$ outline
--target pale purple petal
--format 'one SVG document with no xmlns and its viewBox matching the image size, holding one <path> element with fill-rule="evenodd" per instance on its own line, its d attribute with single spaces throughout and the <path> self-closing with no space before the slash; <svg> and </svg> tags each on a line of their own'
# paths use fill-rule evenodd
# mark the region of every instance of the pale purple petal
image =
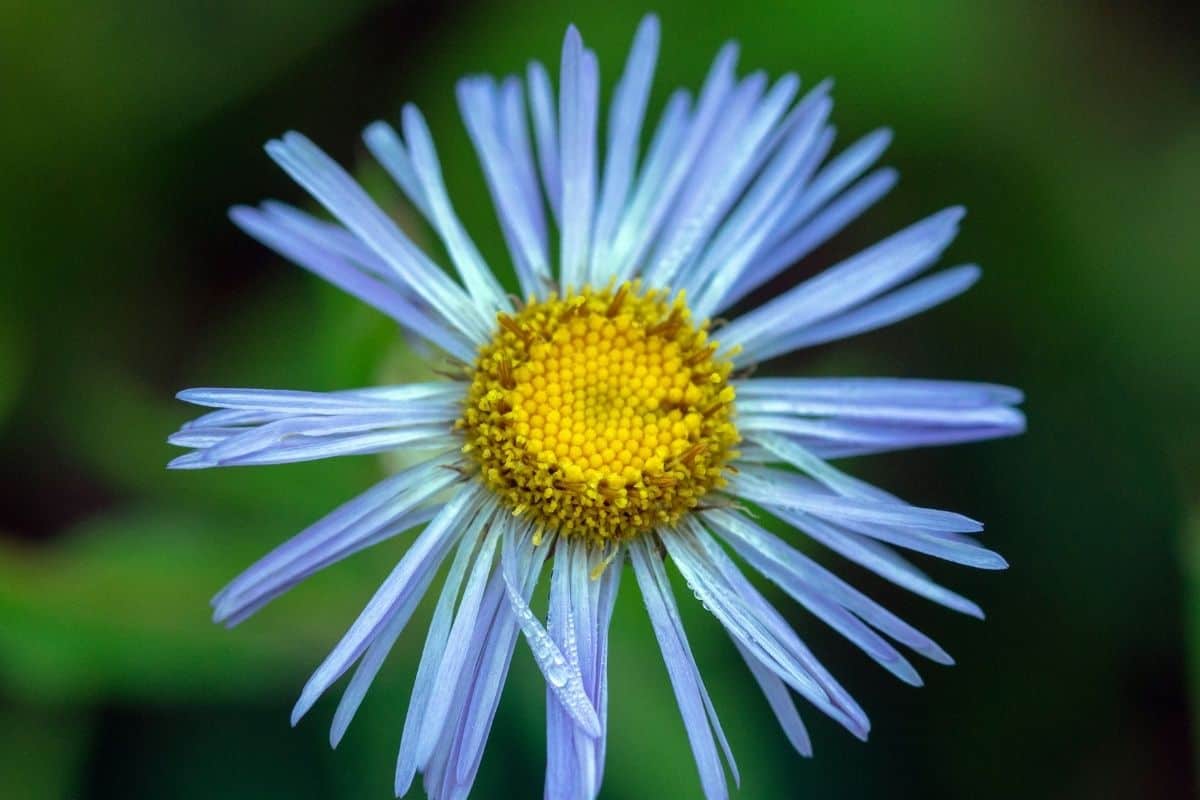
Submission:
<svg viewBox="0 0 1200 800">
<path fill-rule="evenodd" d="M 844 635 L 884 666 L 908 682 L 912 670 L 897 665 L 899 654 L 828 608 L 835 605 L 939 663 L 952 663 L 947 654 L 931 640 L 797 550 L 743 516 L 726 510 L 715 510 L 704 514 L 705 519 L 749 563 L 795 599 Z"/>
<path fill-rule="evenodd" d="M 602 732 L 597 738 L 584 735 L 563 708 L 553 690 L 547 689 L 547 765 L 545 797 L 594 799 L 599 792 L 604 763 L 607 709 L 607 636 L 621 570 L 622 553 L 614 554 L 609 564 L 603 551 L 575 538 L 559 541 L 551 589 L 548 631 L 569 658 L 571 647 L 570 634 L 575 633 L 575 648 L 588 697 L 596 707 Z M 575 620 L 569 627 L 568 618 Z"/>
<path fill-rule="evenodd" d="M 230 463 L 241 457 L 271 449 L 280 448 L 316 437 L 344 437 L 375 432 L 430 429 L 441 437 L 446 427 L 454 422 L 458 413 L 456 407 L 444 405 L 439 407 L 414 408 L 369 414 L 294 416 L 251 427 L 226 427 L 219 429 L 228 434 L 219 441 L 213 441 L 210 435 L 217 429 L 202 428 L 182 431 L 168 438 L 169 443 L 182 446 L 199 446 L 204 448 L 206 458 L 215 466 Z M 205 437 L 204 444 L 196 445 L 192 443 L 198 435 Z"/>
<path fill-rule="evenodd" d="M 431 758 L 422 767 L 425 774 L 424 784 L 431 798 L 465 798 L 474 781 L 508 670 L 519 631 L 509 603 L 505 598 L 505 583 L 500 570 L 495 570 L 486 591 L 469 651 L 470 657 L 458 686 L 442 737 Z M 530 526 L 524 524 L 519 535 L 510 526 L 519 524 L 511 520 L 501 535 L 508 540 L 514 534 L 519 541 L 520 551 L 516 556 L 516 577 L 520 584 L 520 593 L 526 603 L 538 579 L 549 547 L 532 547 Z"/>
<path fill-rule="evenodd" d="M 822 520 L 813 515 L 782 507 L 770 507 L 770 512 L 835 552 L 898 585 L 943 606 L 980 619 L 984 616 L 978 605 L 966 598 L 941 586 L 886 545 Z"/>
<path fill-rule="evenodd" d="M 871 132 L 858 140 L 829 161 L 817 174 L 810 185 L 789 211 L 782 224 L 782 233 L 801 223 L 823 206 L 832 198 L 874 164 L 892 141 L 892 132 L 885 128 Z"/>
<path fill-rule="evenodd" d="M 550 282 L 550 274 L 547 237 L 543 219 L 540 199 L 530 196 L 522 178 L 524 168 L 520 161 L 520 149 L 514 153 L 514 143 L 519 149 L 520 143 L 509 141 L 510 132 L 500 91 L 490 76 L 464 78 L 457 84 L 457 95 L 462 116 L 477 154 L 523 291 L 527 296 L 544 293 Z"/>
<path fill-rule="evenodd" d="M 462 360 L 473 358 L 474 347 L 458 328 L 441 318 L 436 318 L 419 306 L 408 295 L 407 283 L 396 281 L 404 286 L 403 290 L 359 269 L 336 252 L 286 229 L 283 223 L 266 212 L 244 206 L 238 206 L 230 210 L 230 217 L 236 225 L 251 236 L 298 265 L 310 271 L 351 295 L 388 315 L 407 330 Z"/>
<path fill-rule="evenodd" d="M 730 290 L 745 281 L 744 274 L 758 259 L 759 250 L 769 241 L 773 228 L 786 208 L 788 199 L 800 193 L 816 168 L 820 147 L 820 132 L 832 106 L 831 100 L 814 90 L 798 105 L 787 137 L 772 154 L 763 171 L 755 180 L 751 188 L 724 221 L 719 232 L 704 254 L 682 277 L 682 285 L 688 289 L 694 313 L 701 318 L 710 316 Z"/>
<path fill-rule="evenodd" d="M 708 800 L 729 798 L 721 758 L 714 737 L 705 699 L 707 695 L 683 628 L 681 619 L 660 558 L 643 538 L 632 540 L 628 548 L 647 611 L 665 662 L 685 728 L 700 775 L 703 790 Z"/>
<path fill-rule="evenodd" d="M 214 467 L 245 466 L 291 463 L 350 455 L 374 454 L 405 447 L 416 450 L 443 451 L 456 446 L 461 439 L 449 433 L 444 425 L 380 430 L 345 435 L 337 434 L 326 436 L 295 436 L 277 445 L 227 457 L 211 456 L 204 450 L 188 453 L 169 462 L 168 467 L 174 469 L 202 469 Z"/>
<path fill-rule="evenodd" d="M 419 588 L 426 573 L 437 569 L 445 555 L 457 540 L 473 515 L 478 512 L 485 496 L 481 488 L 468 487 L 459 492 L 418 536 L 392 572 L 385 580 L 351 627 L 309 679 L 292 711 L 292 724 L 298 722 L 330 685 L 340 677 L 365 651 L 378 635 L 395 609 L 403 605 L 406 599 Z"/>
<path fill-rule="evenodd" d="M 278 230 L 286 232 L 296 239 L 350 261 L 354 265 L 402 291 L 409 297 L 414 297 L 383 260 L 352 233 L 339 224 L 326 221 L 288 204 L 276 201 L 267 200 L 260 204 L 261 213 L 272 222 Z"/>
<path fill-rule="evenodd" d="M 429 757 L 440 736 L 454 693 L 469 655 L 469 648 L 476 628 L 487 580 L 491 574 L 501 526 L 492 527 L 481 544 L 454 618 L 431 689 L 418 742 L 416 754 L 418 763 L 424 763 Z"/>
<path fill-rule="evenodd" d="M 953 239 L 963 212 L 958 208 L 950 208 L 913 225 L 740 317 L 721 331 L 721 343 L 726 347 L 741 346 L 743 350 L 734 359 L 737 364 L 752 363 L 774 341 L 806 326 L 831 317 L 858 304 L 869 300 L 932 265 Z"/>
<path fill-rule="evenodd" d="M 405 137 L 409 146 L 412 164 L 428 201 L 431 213 L 431 222 L 446 248 L 465 286 L 478 305 L 487 310 L 512 311 L 511 303 L 454 211 L 443 177 L 440 163 L 432 137 L 424 118 L 414 105 L 408 104 L 403 108 L 401 116 Z"/>
<path fill-rule="evenodd" d="M 453 620 L 455 605 L 468 567 L 478 545 L 477 537 L 468 529 L 461 541 L 450 569 L 446 577 L 429 626 L 405 719 L 397 761 L 395 784 L 395 795 L 401 796 L 407 793 L 417 769 L 417 746 L 434 679 L 440 665 Z M 475 520 L 486 520 L 485 514 L 481 513 Z"/>
<path fill-rule="evenodd" d="M 617 282 L 631 279 L 638 266 L 631 254 L 641 240 L 644 223 L 655 208 L 654 203 L 678 155 L 678 150 L 687 134 L 690 120 L 690 94 L 684 90 L 677 90 L 671 95 L 658 122 L 641 169 L 638 174 L 632 194 L 621 216 L 616 230 L 610 234 L 607 240 L 598 244 L 605 254 L 606 264 Z"/>
<path fill-rule="evenodd" d="M 594 236 L 590 274 L 591 281 L 602 286 L 613 274 L 614 265 L 608 257 L 608 247 L 626 204 L 636 166 L 639 141 L 658 52 L 660 34 L 658 17 L 649 13 L 640 23 L 621 78 L 616 85 L 608 119 L 608 135 L 604 170 Z"/>
<path fill-rule="evenodd" d="M 425 383 L 415 383 L 396 386 L 381 386 L 334 392 L 318 392 L 291 390 L 240 388 L 196 388 L 180 391 L 178 398 L 190 403 L 210 407 L 304 414 L 341 414 L 359 411 L 371 412 L 385 410 L 393 403 L 426 400 L 449 400 L 461 393 L 461 388 L 443 381 Z"/>
<path fill-rule="evenodd" d="M 795 706 L 787 686 L 766 666 L 734 639 L 734 644 L 750 669 L 761 689 L 786 736 L 797 752 L 806 757 L 811 757 L 812 751 L 811 740 Z"/>
<path fill-rule="evenodd" d="M 562 215 L 562 180 L 559 150 L 558 124 L 553 90 L 548 72 L 540 62 L 533 61 L 528 65 L 527 74 L 531 113 L 540 169 L 548 202 L 555 219 L 561 225 Z"/>
<path fill-rule="evenodd" d="M 980 524 L 961 515 L 933 509 L 925 509 L 894 501 L 883 501 L 872 498 L 838 496 L 814 481 L 781 471 L 748 466 L 735 478 L 737 495 L 774 508 L 784 508 L 814 516 L 859 534 L 956 563 L 983 569 L 1004 569 L 1008 564 L 1001 556 L 978 545 L 974 539 L 958 535 L 963 532 L 977 532 L 983 528 Z"/>
<path fill-rule="evenodd" d="M 606 759 L 608 695 L 609 691 L 608 666 L 609 632 L 626 557 L 625 549 L 623 546 L 614 556 L 598 552 L 589 552 L 590 576 L 603 569 L 597 589 L 593 589 L 596 595 L 593 604 L 598 610 L 596 614 L 594 669 L 588 695 L 594 697 L 601 724 L 605 731 L 594 743 L 596 751 L 595 761 L 597 765 L 596 786 L 601 786 Z"/>
<path fill-rule="evenodd" d="M 772 231 L 774 242 L 742 275 L 740 279 L 713 309 L 720 312 L 803 258 L 831 239 L 883 197 L 898 181 L 898 172 L 885 168 L 872 173 L 822 209 L 818 214 L 784 237 Z"/>
<path fill-rule="evenodd" d="M 734 382 L 739 399 L 787 396 L 803 401 L 824 401 L 851 404 L 896 404 L 935 408 L 977 407 L 1002 404 L 1012 405 L 1021 403 L 1024 398 L 1019 390 L 1005 386 L 978 382 L 883 378 L 781 378 L 758 377 Z"/>
<path fill-rule="evenodd" d="M 708 550 L 704 542 L 708 535 L 693 519 L 684 518 L 684 529 L 664 535 L 662 539 L 675 564 L 706 607 L 735 639 L 786 683 L 856 736 L 865 738 L 870 725 L 861 708 L 806 648 L 782 617 L 744 578 L 721 552 Z"/>
<path fill-rule="evenodd" d="M 406 146 L 394 129 L 386 123 L 378 121 L 367 126 L 362 133 L 363 142 L 374 157 L 399 186 L 409 200 L 426 219 L 432 222 L 433 214 L 424 188 L 418 176 Z"/>
<path fill-rule="evenodd" d="M 459 477 L 446 468 L 447 460 L 435 459 L 392 476 L 353 500 L 343 505 L 273 550 L 242 573 L 213 598 L 214 620 L 232 626 L 314 573 L 363 549 L 407 530 L 426 521 L 431 510 L 424 508 Z"/>
<path fill-rule="evenodd" d="M 653 181 L 645 180 L 618 229 L 617 238 L 618 249 L 614 250 L 618 277 L 631 276 L 633 269 L 639 267 L 658 238 L 668 214 L 679 199 L 679 194 L 698 157 L 709 134 L 727 107 L 735 84 L 734 68 L 738 53 L 737 45 L 730 43 L 722 48 L 713 63 L 700 94 L 695 111 L 686 122 L 686 128 L 677 146 L 661 154 L 665 162 L 661 164 L 648 160 L 646 168 L 648 175 L 652 164 L 656 170 Z M 671 129 L 672 138 L 677 138 L 677 132 Z M 656 171 L 661 168 L 661 177 Z"/>
<path fill-rule="evenodd" d="M 594 212 L 597 150 L 596 143 L 599 83 L 598 68 L 595 56 L 585 49 L 578 31 L 573 25 L 568 28 L 563 46 L 559 93 L 559 125 L 561 149 L 562 202 L 560 282 L 565 289 L 580 289 L 587 283 Z"/>
<path fill-rule="evenodd" d="M 394 611 L 385 626 L 363 655 L 336 709 L 329 734 L 330 746 L 334 748 L 338 746 L 369 689 L 396 640 L 403 631 L 420 601 L 435 576 L 433 572 L 428 572 L 421 579 L 415 590 Z"/>
<path fill-rule="evenodd" d="M 680 271 L 696 256 L 702 245 L 706 243 L 757 172 L 761 146 L 783 115 L 798 89 L 799 81 L 794 75 L 785 75 L 762 97 L 755 76 L 751 76 L 739 87 L 685 184 L 679 209 L 672 215 L 671 224 L 645 273 L 646 280 L 657 285 L 675 284 Z M 741 102 L 743 97 L 749 102 L 743 113 Z"/>
<path fill-rule="evenodd" d="M 491 624 L 498 647 L 494 652 L 485 652 L 481 672 L 476 681 L 476 692 L 464 721 L 464 750 L 474 755 L 472 769 L 477 769 L 487 730 L 495 711 L 503 681 L 520 629 L 511 602 L 504 600 L 511 582 L 497 569 L 493 577 L 497 598 L 495 618 Z M 505 542 L 517 541 L 516 566 L 510 578 L 516 580 L 521 600 L 527 604 L 540 576 L 542 568 L 550 550 L 550 542 L 536 547 L 532 542 L 532 528 L 526 528 L 520 536 L 509 535 Z M 459 780 L 465 778 L 467 763 L 459 771 Z M 503 673 L 500 669 L 500 653 L 504 654 Z"/>
<path fill-rule="evenodd" d="M 547 241 L 547 230 L 542 187 L 534 158 L 528 123 L 528 110 L 522 81 L 518 76 L 510 75 L 502 81 L 500 89 L 500 137 L 506 145 L 511 164 L 511 171 L 520 188 L 527 214 L 527 223 L 539 242 Z"/>
<path fill-rule="evenodd" d="M 281 167 L 326 207 L 335 217 L 374 251 L 411 290 L 438 312 L 443 320 L 475 342 L 487 341 L 493 322 L 472 303 L 468 295 L 431 261 L 370 198 L 348 173 L 303 135 L 292 132 L 267 144 L 266 151 Z"/>
<path fill-rule="evenodd" d="M 982 423 L 957 425 L 931 424 L 907 424 L 826 418 L 814 419 L 774 416 L 748 416 L 738 421 L 746 433 L 759 432 L 776 433 L 792 437 L 824 459 L 881 453 L 904 449 L 955 444 L 1016 435 L 1024 431 L 1025 421 L 1022 413 L 1012 408 L 998 408 L 993 413 L 994 419 Z"/>
<path fill-rule="evenodd" d="M 424 787 L 430 800 L 453 800 L 466 797 L 474 778 L 469 756 L 464 764 L 463 751 L 471 732 L 466 726 L 472 704 L 479 699 L 477 685 L 483 675 L 491 674 L 496 666 L 501 688 L 510 662 L 515 639 L 498 620 L 500 611 L 505 604 L 499 573 L 494 572 L 486 590 L 482 604 L 482 611 L 473 634 L 466 667 L 455 689 L 448 717 L 444 722 L 441 738 L 431 757 L 420 764 Z M 485 721 L 481 745 L 490 731 L 490 715 Z M 465 780 L 460 781 L 458 775 L 460 766 L 466 769 Z"/>
<path fill-rule="evenodd" d="M 917 281 L 843 314 L 798 331 L 761 351 L 761 358 L 765 360 L 799 349 L 842 339 L 887 326 L 924 312 L 963 293 L 977 282 L 982 272 L 976 265 L 961 265 Z"/>
<path fill-rule="evenodd" d="M 335 540 L 293 560 L 249 590 L 227 599 L 214 609 L 213 620 L 228 627 L 234 627 L 274 600 L 314 574 L 361 551 L 427 523 L 442 511 L 443 505 L 426 505 L 399 516 L 393 512 L 383 519 L 374 518 L 370 525 L 361 523 L 350 526 Z"/>
<path fill-rule="evenodd" d="M 917 530 L 963 533 L 982 531 L 982 524 L 958 513 L 909 505 L 905 503 L 866 498 L 841 496 L 833 493 L 817 482 L 807 478 L 779 470 L 747 466 L 730 482 L 731 492 L 756 502 L 767 502 L 772 505 L 795 509 L 844 523 L 851 521 L 877 525 L 889 525 Z"/>
<path fill-rule="evenodd" d="M 818 418 L 832 418 L 919 427 L 924 426 L 964 427 L 1011 424 L 1014 420 L 1014 409 L 1006 405 L 978 406 L 922 406 L 911 403 L 891 402 L 889 398 L 882 398 L 876 402 L 812 398 L 782 393 L 755 397 L 738 396 L 738 415 L 764 419 L 763 424 L 747 425 L 748 430 L 767 426 L 772 415 L 781 415 Z"/>
<path fill-rule="evenodd" d="M 514 615 L 547 682 L 563 706 L 584 732 L 593 738 L 599 736 L 601 731 L 598 715 L 584 688 L 582 677 L 577 660 L 573 663 L 561 650 L 521 596 L 517 576 L 516 545 L 505 544 L 502 560 L 505 584 Z"/>
<path fill-rule="evenodd" d="M 549 798 L 590 798 L 595 778 L 595 764 L 589 757 L 591 751 L 577 752 L 577 740 L 590 738 L 576 736 L 577 727 L 553 690 L 547 687 L 547 759 L 544 797 Z M 572 590 L 575 548 L 570 540 L 560 540 L 557 546 L 550 587 L 547 629 L 550 635 L 569 658 L 573 652 L 578 660 L 579 650 L 574 619 Z"/>
</svg>

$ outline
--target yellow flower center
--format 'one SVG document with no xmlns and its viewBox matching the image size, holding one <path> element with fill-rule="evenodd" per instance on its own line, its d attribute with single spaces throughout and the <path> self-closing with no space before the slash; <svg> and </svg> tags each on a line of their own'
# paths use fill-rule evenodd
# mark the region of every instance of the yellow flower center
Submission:
<svg viewBox="0 0 1200 800">
<path fill-rule="evenodd" d="M 693 325 L 682 295 L 671 301 L 664 290 L 641 291 L 637 283 L 532 301 L 513 315 L 499 314 L 496 337 L 481 349 L 458 427 L 466 434 L 465 450 L 477 460 L 484 482 L 510 505 L 514 514 L 530 515 L 544 529 L 587 538 L 597 545 L 624 540 L 675 520 L 711 490 L 724 485 L 723 472 L 739 438 L 733 419 L 734 390 L 728 383 L 732 362 L 716 355 L 717 345 L 707 339 L 708 321 Z"/>
</svg>

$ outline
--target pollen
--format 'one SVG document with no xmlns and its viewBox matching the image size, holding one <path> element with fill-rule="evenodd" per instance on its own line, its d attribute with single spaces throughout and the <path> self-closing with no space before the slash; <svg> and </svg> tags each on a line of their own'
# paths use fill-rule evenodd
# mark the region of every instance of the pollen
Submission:
<svg viewBox="0 0 1200 800">
<path fill-rule="evenodd" d="M 682 293 L 672 298 L 666 290 L 643 291 L 636 282 L 532 301 L 513 314 L 498 314 L 495 337 L 479 351 L 459 426 L 466 438 L 464 449 L 477 463 L 483 480 L 516 514 L 529 516 L 543 530 L 584 537 L 598 546 L 625 540 L 675 520 L 698 505 L 706 493 L 725 485 L 725 473 L 739 438 L 734 422 L 734 390 L 729 381 L 732 365 L 708 336 L 708 322 L 693 323 Z"/>
</svg>

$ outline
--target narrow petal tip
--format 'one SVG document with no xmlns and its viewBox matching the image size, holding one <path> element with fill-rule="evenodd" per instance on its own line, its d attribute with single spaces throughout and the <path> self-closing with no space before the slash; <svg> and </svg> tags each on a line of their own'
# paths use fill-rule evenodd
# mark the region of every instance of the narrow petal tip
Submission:
<svg viewBox="0 0 1200 800">
<path fill-rule="evenodd" d="M 191 452 L 175 458 L 168 462 L 167 469 L 175 470 L 196 469 L 202 469 L 216 465 L 205 460 L 201 452 Z"/>
<path fill-rule="evenodd" d="M 385 138 L 389 138 L 394 135 L 394 131 L 389 124 L 381 120 L 375 120 L 364 127 L 361 135 L 364 142 L 370 144 L 377 142 Z"/>
<path fill-rule="evenodd" d="M 974 565 L 978 568 L 982 569 L 999 571 L 1008 569 L 1010 565 L 1004 557 L 993 551 L 987 550 L 982 550 L 979 559 Z"/>
<path fill-rule="evenodd" d="M 581 50 L 583 45 L 582 36 L 577 26 L 572 23 L 568 25 L 564 38 L 563 52 L 565 57 L 568 49 L 575 51 Z"/>
<path fill-rule="evenodd" d="M 863 742 L 868 741 L 871 726 L 869 720 L 864 717 L 860 720 L 853 720 L 853 724 L 844 724 L 844 726 L 854 737 Z"/>
<path fill-rule="evenodd" d="M 918 640 L 905 641 L 912 650 L 934 663 L 944 666 L 952 666 L 956 663 L 952 656 L 933 640 L 921 636 Z"/>
<path fill-rule="evenodd" d="M 401 111 L 401 119 L 407 130 L 408 126 L 417 126 L 426 127 L 424 118 L 417 106 L 410 102 L 403 104 Z"/>
<path fill-rule="evenodd" d="M 296 727 L 305 714 L 310 710 L 316 699 L 315 697 L 310 697 L 308 692 L 304 691 L 293 708 L 290 715 L 290 726 Z"/>
<path fill-rule="evenodd" d="M 223 625 L 228 628 L 236 627 L 237 620 L 230 620 L 237 608 L 226 598 L 220 597 L 216 597 L 211 601 L 212 609 L 212 622 Z"/>
<path fill-rule="evenodd" d="M 962 286 L 961 292 L 974 285 L 982 276 L 982 270 L 980 266 L 975 264 L 965 264 L 947 271 L 947 273 L 954 273 L 958 281 Z"/>
<path fill-rule="evenodd" d="M 900 173 L 896 168 L 890 167 L 883 167 L 876 171 L 876 179 L 884 187 L 883 191 L 889 190 L 897 184 L 900 178 Z"/>
<path fill-rule="evenodd" d="M 253 220 L 260 212 L 252 206 L 241 204 L 232 206 L 228 209 L 227 214 L 230 220 L 238 227 L 244 229 L 247 225 L 251 224 Z"/>
<path fill-rule="evenodd" d="M 311 146 L 313 144 L 307 136 L 295 130 L 289 130 L 282 135 L 282 140 L 288 147 Z"/>
<path fill-rule="evenodd" d="M 967 210 L 965 206 L 961 205 L 956 205 L 947 208 L 940 212 L 937 216 L 948 225 L 956 225 L 965 217 Z"/>
<path fill-rule="evenodd" d="M 884 126 L 874 131 L 870 135 L 875 146 L 882 150 L 888 147 L 894 141 L 894 132 L 892 128 Z"/>
</svg>

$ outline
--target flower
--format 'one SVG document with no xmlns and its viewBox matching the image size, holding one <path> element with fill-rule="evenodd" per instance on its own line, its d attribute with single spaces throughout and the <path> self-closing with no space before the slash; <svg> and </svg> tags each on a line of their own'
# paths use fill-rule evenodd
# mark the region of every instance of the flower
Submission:
<svg viewBox="0 0 1200 800">
<path fill-rule="evenodd" d="M 954 238 L 963 211 L 954 207 L 932 215 L 715 329 L 710 321 L 825 242 L 889 191 L 897 177 L 891 169 L 868 171 L 889 142 L 888 131 L 873 132 L 826 161 L 833 142 L 828 82 L 797 99 L 799 79 L 735 75 L 736 45 L 721 48 L 695 101 L 685 90 L 670 96 L 644 156 L 638 150 L 660 35 L 655 16 L 641 22 L 609 112 L 602 168 L 598 149 L 598 61 L 572 26 L 563 46 L 557 110 L 548 72 L 533 62 L 525 78 L 468 77 L 458 85 L 458 98 L 514 264 L 521 299 L 508 295 L 455 215 L 427 124 L 416 107 L 403 108 L 402 135 L 383 122 L 366 128 L 365 143 L 444 244 L 460 280 L 452 279 L 408 238 L 343 169 L 298 132 L 268 143 L 266 152 L 334 217 L 334 224 L 278 202 L 232 209 L 233 222 L 264 244 L 392 317 L 409 334 L 446 354 L 446 381 L 325 393 L 244 389 L 190 389 L 180 399 L 217 409 L 184 426 L 170 441 L 194 450 L 171 463 L 176 468 L 269 464 L 402 449 L 422 456 L 265 556 L 214 597 L 215 620 L 234 625 L 315 572 L 385 539 L 408 534 L 409 548 L 352 626 L 308 681 L 293 712 L 293 725 L 351 666 L 356 668 L 334 716 L 330 741 L 336 746 L 386 656 L 444 561 L 451 562 L 426 639 L 400 743 L 395 793 L 405 794 L 419 771 L 431 798 L 464 797 L 472 785 L 519 634 L 526 640 L 547 683 L 547 798 L 593 798 L 599 791 L 605 755 L 608 631 L 623 570 L 630 563 L 663 655 L 707 798 L 726 797 L 725 763 L 736 779 L 736 766 L 684 632 L 665 568 L 667 557 L 729 634 L 794 747 L 807 756 L 812 748 L 791 696 L 795 692 L 862 739 L 869 719 L 735 562 L 730 550 L 897 677 L 918 686 L 921 678 L 893 641 L 939 664 L 953 661 L 939 645 L 762 525 L 769 516 L 904 588 L 954 610 L 982 617 L 976 604 L 936 584 L 897 552 L 897 548 L 990 570 L 1007 564 L 972 538 L 982 525 L 959 514 L 914 506 L 836 469 L 829 459 L 1010 435 L 1023 430 L 1019 391 L 997 385 L 925 380 L 748 377 L 749 367 L 790 352 L 891 324 L 958 295 L 977 280 L 979 268 L 966 264 L 920 278 Z M 546 561 L 552 560 L 547 623 L 529 605 Z M 558 229 L 557 270 L 552 269 L 552 226 Z"/>
</svg>

